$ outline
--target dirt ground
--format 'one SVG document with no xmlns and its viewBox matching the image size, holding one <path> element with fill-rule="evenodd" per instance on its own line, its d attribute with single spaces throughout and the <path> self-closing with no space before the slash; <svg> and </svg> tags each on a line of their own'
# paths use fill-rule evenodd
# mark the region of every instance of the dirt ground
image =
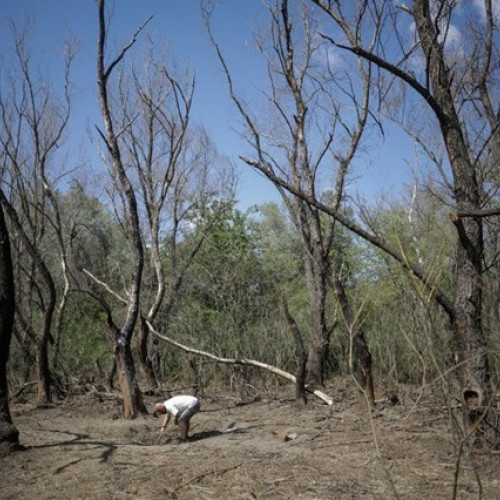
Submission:
<svg viewBox="0 0 500 500">
<path fill-rule="evenodd" d="M 297 408 L 293 402 L 293 387 L 285 387 L 275 394 L 264 394 L 243 400 L 224 394 L 204 394 L 201 412 L 192 417 L 191 440 L 186 444 L 175 444 L 176 427 L 169 427 L 164 441 L 157 445 L 158 430 L 162 420 L 149 415 L 128 422 L 120 418 L 119 399 L 115 396 L 94 391 L 66 399 L 47 409 L 36 409 L 32 404 L 11 402 L 12 417 L 20 433 L 20 440 L 25 450 L 0 458 L 0 499 L 144 499 L 161 498 L 184 499 L 436 499 L 452 497 L 456 458 L 446 423 L 445 413 L 432 404 L 407 394 L 397 406 L 383 400 L 371 417 L 353 391 L 331 388 L 328 392 L 336 400 L 332 407 L 312 398 L 306 408 Z M 482 450 L 459 467 L 458 498 L 500 499 L 500 454 Z M 158 397 L 146 396 L 149 409 Z"/>
</svg>

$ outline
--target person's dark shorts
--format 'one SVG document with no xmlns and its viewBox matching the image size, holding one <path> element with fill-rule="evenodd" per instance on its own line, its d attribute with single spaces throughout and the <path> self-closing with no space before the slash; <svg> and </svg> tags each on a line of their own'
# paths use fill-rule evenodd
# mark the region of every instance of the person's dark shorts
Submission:
<svg viewBox="0 0 500 500">
<path fill-rule="evenodd" d="M 178 421 L 181 422 L 186 422 L 196 413 L 200 410 L 200 400 L 197 400 L 197 401 L 193 403 L 184 410 L 179 417 Z"/>
</svg>

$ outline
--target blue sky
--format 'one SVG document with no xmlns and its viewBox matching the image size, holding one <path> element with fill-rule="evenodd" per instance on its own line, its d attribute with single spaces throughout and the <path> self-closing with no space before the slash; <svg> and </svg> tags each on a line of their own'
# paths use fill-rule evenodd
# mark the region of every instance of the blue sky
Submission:
<svg viewBox="0 0 500 500">
<path fill-rule="evenodd" d="M 193 118 L 207 129 L 217 144 L 220 151 L 227 154 L 236 162 L 240 176 L 240 188 L 238 194 L 242 208 L 255 204 L 279 200 L 275 190 L 263 177 L 252 171 L 237 158 L 245 152 L 246 147 L 238 136 L 239 118 L 228 97 L 226 83 L 208 39 L 201 17 L 198 0 L 116 0 L 108 2 L 113 13 L 111 20 L 110 47 L 121 48 L 144 20 L 154 15 L 146 30 L 163 43 L 167 43 L 176 59 L 189 65 L 196 74 L 197 86 L 193 108 Z M 64 41 L 70 33 L 78 40 L 79 49 L 72 76 L 75 87 L 74 113 L 70 137 L 91 149 L 86 129 L 102 122 L 97 110 L 95 65 L 95 56 L 97 33 L 97 10 L 94 0 L 3 0 L 0 5 L 0 42 L 4 48 L 7 38 L 4 19 L 13 19 L 18 26 L 22 26 L 25 15 L 30 14 L 34 23 L 33 41 L 40 67 L 46 68 L 56 78 L 62 74 L 62 57 Z M 257 88 L 265 77 L 261 61 L 253 50 L 253 30 L 266 22 L 265 9 L 260 0 L 221 0 L 215 12 L 213 30 L 236 78 L 236 84 L 248 98 L 258 94 Z M 393 128 L 383 147 L 374 147 L 368 156 L 358 163 L 356 173 L 358 180 L 354 189 L 364 196 L 372 199 L 380 194 L 398 190 L 402 182 L 409 179 L 405 161 L 413 158 L 413 152 L 401 134 Z"/>
</svg>

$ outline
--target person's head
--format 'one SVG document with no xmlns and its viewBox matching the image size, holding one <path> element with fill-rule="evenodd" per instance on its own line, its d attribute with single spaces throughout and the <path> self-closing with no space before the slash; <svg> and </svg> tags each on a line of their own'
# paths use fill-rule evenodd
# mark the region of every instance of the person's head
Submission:
<svg viewBox="0 0 500 500">
<path fill-rule="evenodd" d="M 155 404 L 153 408 L 153 415 L 160 414 L 165 414 L 166 412 L 166 408 L 164 403 L 163 402 L 159 402 Z"/>
</svg>

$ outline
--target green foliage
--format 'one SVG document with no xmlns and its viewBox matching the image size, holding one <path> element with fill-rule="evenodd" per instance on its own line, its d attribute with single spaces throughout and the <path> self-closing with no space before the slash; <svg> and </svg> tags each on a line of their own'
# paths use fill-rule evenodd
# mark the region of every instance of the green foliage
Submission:
<svg viewBox="0 0 500 500">
<path fill-rule="evenodd" d="M 63 367 L 65 372 L 78 379 L 90 379 L 96 376 L 96 367 L 107 369 L 111 359 L 109 335 L 106 329 L 102 311 L 95 302 L 89 298 L 85 299 L 79 294 L 74 296 L 68 307 L 67 318 L 62 335 L 60 350 L 60 363 Z M 100 379 L 100 383 L 105 382 Z"/>
<path fill-rule="evenodd" d="M 418 279 L 404 271 L 401 266 L 385 254 L 366 246 L 362 260 L 361 273 L 357 280 L 356 293 L 362 304 L 361 311 L 374 361 L 374 366 L 380 378 L 391 378 L 400 382 L 418 383 L 436 377 L 444 370 L 445 358 L 449 355 L 449 329 L 448 320 L 433 299 L 433 294 Z M 418 199 L 419 209 L 409 217 L 408 209 L 400 205 L 393 205 L 390 209 L 375 211 L 372 220 L 377 230 L 382 234 L 411 261 L 418 262 L 428 270 L 432 279 L 437 281 L 442 289 L 450 293 L 454 258 L 449 252 L 453 245 L 454 236 L 447 215 L 439 211 L 432 199 L 422 194 L 422 199 Z"/>
<path fill-rule="evenodd" d="M 274 268 L 266 258 L 269 254 L 264 244 L 259 220 L 230 206 L 219 212 L 216 218 L 211 217 L 211 227 L 202 247 L 183 282 L 183 290 L 174 315 L 168 326 L 169 331 L 175 332 L 175 337 L 181 341 L 224 357 L 248 357 L 271 363 L 279 362 L 281 366 L 289 366 L 293 359 L 293 351 L 289 350 L 290 341 L 282 334 L 284 327 L 278 307 L 278 294 L 283 278 L 280 274 L 280 268 Z M 194 234 L 183 242 L 188 253 L 188 246 L 196 239 Z M 202 221 L 198 220 L 193 232 L 205 229 Z M 283 359 L 285 352 L 290 358 Z"/>
<path fill-rule="evenodd" d="M 189 345 L 225 357 L 244 356 L 273 364 L 292 372 L 296 369 L 294 344 L 279 308 L 279 297 L 287 297 L 290 309 L 305 333 L 309 319 L 301 244 L 297 233 L 283 208 L 275 204 L 268 204 L 243 213 L 236 208 L 234 202 L 212 199 L 192 212 L 184 227 L 177 253 L 177 260 L 186 260 L 201 238 L 203 243 L 181 284 L 179 296 L 166 316 L 160 315 L 158 323 L 166 333 Z M 338 224 L 330 262 L 336 266 L 338 255 L 343 282 L 354 309 L 361 321 L 374 359 L 374 368 L 378 379 L 416 383 L 437 376 L 449 354 L 447 321 L 432 299 L 432 294 L 387 256 L 355 238 Z M 126 269 L 130 264 L 128 249 L 122 229 L 112 218 L 106 206 L 94 198 L 88 197 L 80 186 L 76 185 L 58 198 L 68 240 L 74 290 L 82 286 L 99 295 L 105 292 L 81 272 L 83 268 L 104 279 L 115 289 L 126 291 Z M 445 214 L 440 212 L 427 200 L 421 202 L 410 223 L 407 209 L 396 204 L 385 210 L 373 210 L 370 223 L 411 259 L 420 261 L 428 268 L 444 290 L 451 290 L 453 258 L 447 251 L 452 245 L 454 236 Z M 95 374 L 96 366 L 108 367 L 110 356 L 107 328 L 102 310 L 96 301 L 85 294 L 72 292 L 61 334 L 60 363 L 66 372 L 85 377 Z M 327 364 L 329 374 L 349 375 L 349 335 L 339 314 L 338 325 L 332 336 Z M 170 379 L 190 377 L 189 357 L 177 349 L 161 343 L 162 376 Z M 229 383 L 235 371 L 198 359 L 196 363 L 206 382 L 224 377 Z M 174 282 L 171 267 L 172 250 L 167 234 L 162 247 L 167 284 Z M 58 289 L 63 286 L 56 252 L 47 260 L 55 276 Z M 14 341 L 12 364 L 15 370 L 22 370 L 22 359 L 18 344 Z M 56 249 L 56 239 L 49 229 L 46 236 L 47 246 Z M 250 370 L 252 378 L 264 375 Z M 330 314 L 333 318 L 335 305 L 332 301 Z M 117 312 L 122 306 L 116 301 Z"/>
</svg>

